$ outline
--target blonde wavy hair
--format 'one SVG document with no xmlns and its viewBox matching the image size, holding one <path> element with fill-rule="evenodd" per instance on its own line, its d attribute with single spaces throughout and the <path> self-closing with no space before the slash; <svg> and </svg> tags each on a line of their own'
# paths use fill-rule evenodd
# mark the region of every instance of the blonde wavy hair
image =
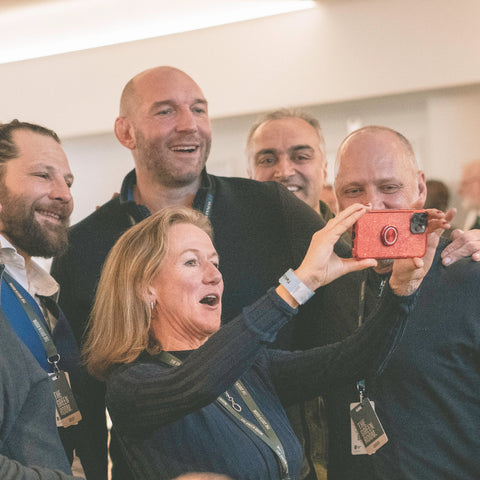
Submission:
<svg viewBox="0 0 480 480">
<path fill-rule="evenodd" d="M 148 288 L 162 262 L 168 254 L 169 246 L 168 242 L 170 229 L 173 225 L 181 223 L 192 224 L 203 230 L 212 238 L 212 229 L 208 218 L 193 209 L 182 207 L 170 207 L 160 211 L 131 228 L 120 237 L 110 252 L 104 265 L 98 286 L 95 299 L 86 334 L 86 339 L 82 353 L 83 361 L 89 373 L 98 378 L 104 380 L 113 366 L 134 361 L 145 350 L 155 354 L 161 351 L 161 346 L 154 342 L 150 334 L 151 324 L 151 305 L 146 301 Z"/>
</svg>

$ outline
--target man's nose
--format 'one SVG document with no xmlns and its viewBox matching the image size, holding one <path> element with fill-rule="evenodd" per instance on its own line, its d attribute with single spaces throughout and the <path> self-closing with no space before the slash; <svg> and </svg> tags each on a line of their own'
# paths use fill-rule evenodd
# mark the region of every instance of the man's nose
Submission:
<svg viewBox="0 0 480 480">
<path fill-rule="evenodd" d="M 385 200 L 383 195 L 375 189 L 369 188 L 365 188 L 362 193 L 360 197 L 355 200 L 361 203 L 366 204 L 370 203 L 373 210 L 382 210 L 387 208 L 385 204 Z"/>
<path fill-rule="evenodd" d="M 177 117 L 176 127 L 177 131 L 197 131 L 197 126 L 196 119 L 193 113 L 190 109 L 183 109 L 178 112 Z"/>
<path fill-rule="evenodd" d="M 275 166 L 275 170 L 274 174 L 276 179 L 284 179 L 294 175 L 295 171 L 294 166 L 288 158 L 284 157 L 280 157 L 280 158 Z"/>
<path fill-rule="evenodd" d="M 49 197 L 52 199 L 59 200 L 63 202 L 72 202 L 72 196 L 70 187 L 67 183 L 63 178 L 58 178 L 60 179 L 55 179 L 52 183 Z"/>
<path fill-rule="evenodd" d="M 365 199 L 361 201 L 363 202 L 361 203 L 369 203 L 372 205 L 372 209 L 375 210 L 382 210 L 386 209 L 385 204 L 382 197 L 378 195 L 367 195 Z"/>
</svg>

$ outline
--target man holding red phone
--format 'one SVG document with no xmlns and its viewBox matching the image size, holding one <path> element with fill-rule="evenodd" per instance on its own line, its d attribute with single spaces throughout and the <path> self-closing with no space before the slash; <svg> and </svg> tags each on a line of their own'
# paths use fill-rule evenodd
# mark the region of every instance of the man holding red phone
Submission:
<svg viewBox="0 0 480 480">
<path fill-rule="evenodd" d="M 412 320 L 407 326 L 396 349 L 388 354 L 388 359 L 380 371 L 366 381 L 366 394 L 373 400 L 389 441 L 370 458 L 349 455 L 330 457 L 329 478 L 347 479 L 354 471 L 366 473 L 370 459 L 370 477 L 384 480 L 416 479 L 427 480 L 476 479 L 480 470 L 480 403 L 478 399 L 480 380 L 480 300 L 480 264 L 465 258 L 446 268 L 442 264 L 442 255 L 447 241 L 440 241 L 436 258 L 419 294 Z M 374 210 L 401 209 L 422 209 L 426 198 L 425 174 L 418 167 L 411 145 L 403 135 L 385 127 L 365 127 L 352 133 L 342 143 L 337 154 L 335 186 L 339 206 L 342 210 L 354 202 L 371 203 Z M 392 263 L 384 259 L 379 266 L 361 279 L 357 277 L 351 281 L 349 292 L 337 291 L 360 319 L 375 307 L 382 294 L 382 283 L 388 278 Z M 355 478 L 368 478 L 357 474 Z"/>
</svg>

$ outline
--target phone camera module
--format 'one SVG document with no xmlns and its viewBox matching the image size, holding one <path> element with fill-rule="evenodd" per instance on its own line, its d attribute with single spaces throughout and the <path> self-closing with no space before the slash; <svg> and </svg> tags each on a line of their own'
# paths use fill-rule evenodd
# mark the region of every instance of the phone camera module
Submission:
<svg viewBox="0 0 480 480">
<path fill-rule="evenodd" d="M 425 232 L 426 231 L 428 216 L 429 215 L 425 212 L 421 212 L 417 213 L 414 213 L 411 218 L 410 225 L 410 230 L 412 234 L 420 234 Z"/>
</svg>

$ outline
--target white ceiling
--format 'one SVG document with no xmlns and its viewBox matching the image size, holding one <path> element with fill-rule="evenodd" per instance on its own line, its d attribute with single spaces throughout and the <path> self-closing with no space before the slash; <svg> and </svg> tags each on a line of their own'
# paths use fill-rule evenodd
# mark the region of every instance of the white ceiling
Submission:
<svg viewBox="0 0 480 480">
<path fill-rule="evenodd" d="M 177 33 L 310 8 L 314 7 L 315 1 L 301 0 L 291 1 L 281 0 L 102 0 L 1 0 L 0 5 L 0 63 L 4 63 L 116 44 Z"/>
</svg>

